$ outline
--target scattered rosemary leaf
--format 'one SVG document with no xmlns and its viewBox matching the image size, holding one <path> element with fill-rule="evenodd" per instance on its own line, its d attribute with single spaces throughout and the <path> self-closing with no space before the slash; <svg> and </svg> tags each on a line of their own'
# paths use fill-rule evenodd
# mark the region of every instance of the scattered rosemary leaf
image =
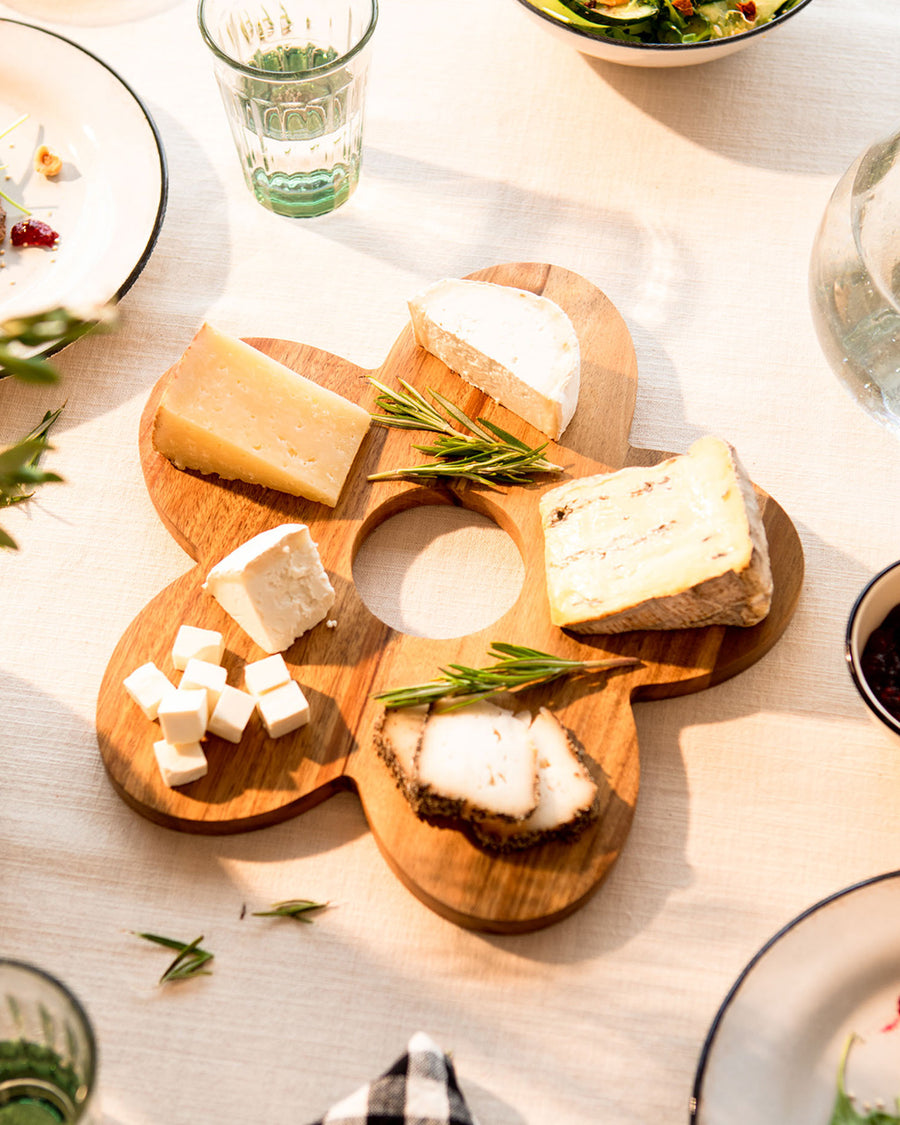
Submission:
<svg viewBox="0 0 900 1125">
<path fill-rule="evenodd" d="M 293 899 L 274 903 L 269 910 L 253 912 L 254 916 L 265 917 L 289 917 L 304 923 L 312 923 L 314 919 L 308 916 L 312 912 L 328 908 L 329 902 L 322 903 L 309 900 Z"/>
<path fill-rule="evenodd" d="M 377 693 L 373 696 L 388 708 L 405 708 L 445 698 L 462 697 L 452 708 L 463 707 L 494 694 L 535 686 L 577 673 L 602 671 L 640 664 L 638 658 L 620 657 L 582 661 L 570 660 L 525 647 L 494 641 L 487 655 L 495 657 L 494 664 L 479 669 L 454 663 L 440 669 L 441 677 L 432 681 Z"/>
<path fill-rule="evenodd" d="M 432 444 L 412 447 L 435 459 L 421 464 L 369 475 L 370 481 L 410 478 L 461 478 L 489 486 L 527 484 L 535 474 L 559 472 L 561 467 L 549 462 L 543 455 L 549 441 L 537 447 L 531 447 L 499 427 L 483 418 L 474 421 L 441 394 L 429 388 L 428 393 L 437 405 L 431 403 L 408 382 L 398 379 L 403 391 L 394 391 L 369 375 L 369 380 L 379 392 L 376 403 L 382 414 L 371 414 L 373 422 L 386 427 L 431 431 L 440 435 Z M 455 428 L 445 415 L 469 432 L 465 433 Z"/>
<path fill-rule="evenodd" d="M 135 936 L 173 950 L 177 950 L 177 955 L 159 978 L 159 984 L 192 978 L 199 975 L 211 975 L 211 970 L 203 967 L 214 958 L 214 954 L 199 947 L 204 935 L 197 936 L 192 942 L 186 943 L 158 935 L 142 932 L 135 932 Z"/>
</svg>

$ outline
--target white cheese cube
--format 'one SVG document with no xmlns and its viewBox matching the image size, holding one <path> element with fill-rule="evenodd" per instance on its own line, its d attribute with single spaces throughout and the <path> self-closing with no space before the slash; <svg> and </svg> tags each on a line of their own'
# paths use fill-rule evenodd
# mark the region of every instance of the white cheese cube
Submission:
<svg viewBox="0 0 900 1125">
<path fill-rule="evenodd" d="M 288 733 L 306 724 L 309 720 L 309 706 L 297 682 L 291 679 L 288 683 L 265 693 L 255 701 L 263 722 L 270 737 L 276 738 Z"/>
<path fill-rule="evenodd" d="M 248 693 L 227 684 L 220 695 L 214 710 L 209 719 L 207 728 L 209 732 L 233 743 L 238 743 L 256 706 L 256 699 Z"/>
<path fill-rule="evenodd" d="M 192 657 L 188 662 L 178 687 L 185 690 L 202 689 L 207 692 L 207 704 L 208 714 L 212 713 L 226 684 L 227 674 L 226 669 L 220 665 L 211 663 Z"/>
<path fill-rule="evenodd" d="M 174 745 L 179 745 L 199 741 L 206 732 L 208 717 L 207 693 L 205 689 L 185 689 L 177 688 L 166 693 L 160 703 L 158 710 L 158 718 L 165 740 Z"/>
<path fill-rule="evenodd" d="M 179 467 L 260 484 L 334 507 L 371 420 L 368 411 L 267 356 L 242 340 L 232 338 L 204 324 L 173 368 L 154 420 L 153 447 Z"/>
<path fill-rule="evenodd" d="M 173 690 L 174 686 L 161 670 L 151 661 L 136 669 L 123 681 L 123 685 L 130 696 L 150 720 L 156 719 L 159 705 L 166 692 Z"/>
<path fill-rule="evenodd" d="M 434 284 L 408 302 L 417 343 L 443 361 L 452 370 L 550 437 L 558 438 L 572 418 L 577 404 L 580 380 L 580 347 L 573 325 L 561 308 L 549 299 L 518 288 L 476 280 L 447 279 Z"/>
<path fill-rule="evenodd" d="M 244 679 L 246 690 L 256 696 L 261 695 L 288 682 L 291 678 L 289 670 L 281 654 L 277 653 L 269 657 L 247 664 L 244 669 Z"/>
<path fill-rule="evenodd" d="M 325 618 L 335 599 L 335 593 L 306 524 L 286 524 L 261 533 L 239 547 L 216 565 L 209 573 L 204 587 L 264 651 L 274 653 L 287 649 L 297 637 Z"/>
<path fill-rule="evenodd" d="M 184 744 L 174 745 L 163 739 L 154 742 L 153 746 L 160 773 L 165 784 L 170 788 L 188 783 L 204 776 L 208 769 L 207 759 L 199 743 L 195 741 Z"/>
<path fill-rule="evenodd" d="M 224 641 L 221 632 L 182 624 L 177 632 L 172 651 L 172 658 L 175 669 L 184 671 L 190 658 L 196 658 L 215 664 L 220 664 L 224 651 Z"/>
</svg>

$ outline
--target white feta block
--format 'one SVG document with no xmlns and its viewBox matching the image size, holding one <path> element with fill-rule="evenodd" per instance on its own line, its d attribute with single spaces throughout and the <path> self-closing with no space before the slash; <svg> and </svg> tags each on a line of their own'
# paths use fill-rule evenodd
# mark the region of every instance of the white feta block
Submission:
<svg viewBox="0 0 900 1125">
<path fill-rule="evenodd" d="M 277 653 L 269 657 L 245 665 L 244 672 L 244 681 L 246 689 L 255 696 L 259 696 L 288 682 L 291 678 L 289 670 L 281 654 Z"/>
<path fill-rule="evenodd" d="M 151 660 L 142 665 L 125 678 L 123 685 L 129 695 L 149 719 L 154 720 L 157 716 L 159 705 L 166 692 L 173 690 L 174 686 L 168 678 Z"/>
<path fill-rule="evenodd" d="M 306 524 L 285 524 L 261 533 L 243 544 L 213 567 L 203 586 L 265 652 L 274 653 L 287 649 L 297 637 L 325 618 L 335 599 L 335 593 Z"/>
<path fill-rule="evenodd" d="M 176 688 L 166 693 L 160 703 L 157 715 L 165 740 L 174 745 L 179 745 L 199 741 L 206 732 L 208 717 L 207 693 L 205 689 L 188 689 Z"/>
<path fill-rule="evenodd" d="M 204 776 L 208 769 L 207 759 L 199 742 L 195 741 L 184 744 L 174 745 L 163 739 L 154 742 L 153 747 L 159 769 L 164 783 L 170 788 L 188 783 Z"/>
<path fill-rule="evenodd" d="M 309 706 L 297 681 L 291 680 L 287 683 L 266 693 L 256 699 L 256 704 L 263 722 L 270 737 L 275 738 L 280 737 L 306 724 L 309 720 Z"/>
<path fill-rule="evenodd" d="M 185 690 L 204 689 L 207 694 L 207 705 L 208 713 L 212 714 L 226 684 L 227 674 L 226 669 L 220 665 L 201 660 L 197 658 L 190 658 L 180 682 L 179 687 Z"/>
<path fill-rule="evenodd" d="M 221 663 L 224 650 L 224 641 L 221 632 L 182 624 L 178 631 L 173 645 L 172 656 L 174 667 L 178 670 L 185 670 L 189 659 L 196 658 L 215 664 Z"/>
<path fill-rule="evenodd" d="M 256 697 L 226 684 L 209 719 L 207 728 L 209 732 L 233 743 L 238 743 L 256 706 Z"/>
</svg>

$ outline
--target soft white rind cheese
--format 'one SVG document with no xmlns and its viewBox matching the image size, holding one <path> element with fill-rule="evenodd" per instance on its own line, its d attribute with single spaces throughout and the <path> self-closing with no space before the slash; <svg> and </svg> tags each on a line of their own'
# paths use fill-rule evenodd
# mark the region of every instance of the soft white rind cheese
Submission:
<svg viewBox="0 0 900 1125">
<path fill-rule="evenodd" d="M 522 289 L 475 280 L 447 279 L 435 284 L 408 301 L 416 342 L 448 365 L 454 371 L 550 437 L 558 438 L 571 420 L 578 398 L 580 379 L 580 348 L 572 323 L 560 307 L 548 299 Z"/>
<path fill-rule="evenodd" d="M 289 369 L 242 341 L 222 334 L 205 323 L 174 368 L 155 417 L 152 439 L 155 448 L 178 467 L 264 485 L 334 507 L 371 419 L 367 410 Z"/>
<path fill-rule="evenodd" d="M 687 452 L 649 468 L 627 468 L 614 473 L 572 480 L 544 494 L 539 504 L 545 539 L 545 567 L 552 623 L 581 632 L 614 633 L 643 629 L 675 629 L 718 625 L 755 626 L 770 610 L 773 587 L 766 536 L 753 487 L 732 448 L 719 438 L 708 436 L 694 443 Z"/>
<path fill-rule="evenodd" d="M 204 587 L 265 652 L 274 653 L 287 649 L 297 637 L 325 618 L 335 599 L 335 593 L 305 524 L 286 524 L 259 534 L 236 549 L 209 571 Z"/>
</svg>

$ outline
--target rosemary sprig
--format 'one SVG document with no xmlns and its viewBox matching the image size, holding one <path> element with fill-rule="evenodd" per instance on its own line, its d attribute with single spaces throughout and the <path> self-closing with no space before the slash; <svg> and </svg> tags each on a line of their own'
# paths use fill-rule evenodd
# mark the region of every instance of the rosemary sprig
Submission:
<svg viewBox="0 0 900 1125">
<path fill-rule="evenodd" d="M 313 912 L 327 908 L 328 902 L 322 903 L 309 900 L 293 899 L 274 903 L 269 910 L 253 912 L 254 916 L 267 917 L 288 917 L 304 923 L 311 923 L 315 920 L 307 915 Z"/>
<path fill-rule="evenodd" d="M 211 971 L 203 967 L 214 958 L 214 954 L 199 947 L 204 935 L 199 936 L 189 943 L 183 942 L 158 935 L 142 932 L 136 932 L 136 936 L 165 947 L 177 951 L 177 955 L 159 978 L 159 984 L 192 978 L 199 975 L 211 975 Z"/>
<path fill-rule="evenodd" d="M 582 661 L 571 660 L 526 647 L 493 641 L 488 654 L 495 658 L 495 663 L 480 669 L 454 663 L 440 669 L 442 676 L 432 681 L 377 693 L 374 697 L 388 708 L 403 708 L 451 697 L 464 697 L 450 709 L 462 707 L 497 693 L 513 691 L 550 682 L 573 673 L 598 671 L 640 664 L 638 658 L 620 657 Z"/>
<path fill-rule="evenodd" d="M 22 204 L 15 200 L 5 193 L 0 190 L 0 197 L 8 203 L 16 208 L 28 216 L 33 213 Z M 0 131 L 0 138 L 5 136 L 14 129 L 23 123 L 29 117 L 27 112 L 1 130 Z M 0 165 L 0 167 L 5 167 L 5 165 Z"/>
<path fill-rule="evenodd" d="M 461 478 L 485 485 L 515 485 L 529 482 L 535 474 L 561 471 L 561 467 L 550 462 L 543 455 L 549 442 L 533 448 L 484 418 L 474 421 L 437 391 L 427 389 L 436 407 L 406 381 L 398 379 L 403 391 L 394 391 L 369 375 L 369 380 L 380 393 L 375 401 L 382 414 L 372 414 L 372 420 L 377 424 L 389 427 L 430 431 L 441 435 L 431 444 L 412 447 L 436 459 L 430 462 L 369 475 L 369 481 L 409 478 Z M 460 432 L 446 416 L 469 433 Z"/>
</svg>

